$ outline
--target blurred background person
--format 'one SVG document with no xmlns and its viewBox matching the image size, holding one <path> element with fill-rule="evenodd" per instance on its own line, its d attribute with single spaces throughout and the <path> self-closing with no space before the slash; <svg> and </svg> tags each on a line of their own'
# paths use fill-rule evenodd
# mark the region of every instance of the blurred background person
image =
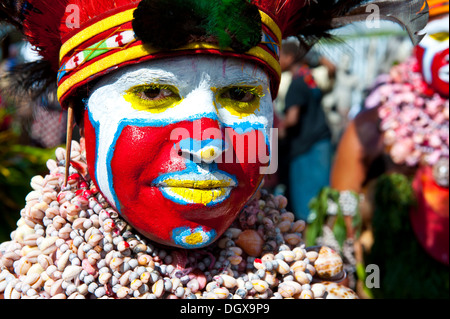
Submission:
<svg viewBox="0 0 450 319">
<path fill-rule="evenodd" d="M 289 190 L 287 194 L 290 200 L 290 206 L 297 219 L 307 220 L 309 213 L 308 203 L 315 196 L 321 188 L 329 185 L 329 178 L 332 154 L 331 141 L 331 135 L 322 106 L 322 93 L 315 80 L 306 59 L 302 57 L 298 44 L 294 42 L 285 42 L 282 47 L 280 59 L 281 67 L 283 72 L 289 71 L 293 78 L 285 95 L 284 117 L 280 124 L 279 134 L 284 144 L 280 156 L 280 167 L 284 167 L 289 170 L 282 176 L 288 176 L 287 181 Z"/>
<path fill-rule="evenodd" d="M 337 207 L 343 212 L 348 243 L 355 241 L 355 256 L 360 263 L 376 265 L 380 270 L 379 284 L 370 291 L 376 298 L 441 298 L 449 294 L 449 108 L 449 2 L 444 0 L 430 0 L 430 21 L 425 29 L 426 35 L 414 49 L 413 54 L 405 62 L 391 68 L 390 73 L 379 77 L 365 102 L 365 108 L 350 122 L 339 144 L 331 176 L 331 187 L 338 193 L 327 207 L 330 221 L 336 222 Z M 362 218 L 362 229 L 355 228 L 355 218 Z M 358 201 L 364 203 L 358 207 Z M 362 198 L 357 194 L 365 194 Z"/>
</svg>

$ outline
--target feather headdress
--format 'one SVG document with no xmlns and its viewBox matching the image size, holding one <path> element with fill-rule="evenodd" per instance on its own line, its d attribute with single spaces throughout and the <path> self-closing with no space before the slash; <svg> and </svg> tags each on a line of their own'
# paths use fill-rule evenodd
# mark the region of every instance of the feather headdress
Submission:
<svg viewBox="0 0 450 319">
<path fill-rule="evenodd" d="M 20 75 L 14 77 L 16 87 L 22 87 L 29 91 L 40 92 L 50 83 L 56 80 L 59 100 L 65 108 L 71 98 L 80 94 L 79 89 L 84 87 L 100 76 L 119 67 L 148 60 L 177 55 L 198 54 L 217 54 L 251 60 L 265 68 L 271 77 L 273 96 L 276 96 L 280 77 L 279 52 L 282 39 L 291 36 L 298 37 L 306 51 L 320 38 L 329 36 L 329 31 L 356 21 L 364 21 L 371 13 L 369 6 L 377 6 L 381 19 L 391 20 L 403 25 L 415 44 L 421 39 L 418 33 L 428 22 L 428 8 L 425 0 L 380 0 L 376 1 L 352 0 L 5 0 L 0 3 L 0 19 L 16 26 L 43 57 L 42 61 L 22 67 Z"/>
</svg>

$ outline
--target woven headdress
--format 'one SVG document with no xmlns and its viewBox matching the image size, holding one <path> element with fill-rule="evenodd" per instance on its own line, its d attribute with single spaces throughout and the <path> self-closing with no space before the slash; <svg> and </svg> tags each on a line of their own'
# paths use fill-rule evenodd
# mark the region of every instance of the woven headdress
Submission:
<svg viewBox="0 0 450 319">
<path fill-rule="evenodd" d="M 123 66 L 162 57 L 196 54 L 210 54 L 236 57 L 253 61 L 263 67 L 271 77 L 272 95 L 276 96 L 280 77 L 279 52 L 282 39 L 291 36 L 297 36 L 306 52 L 319 39 L 328 35 L 328 31 L 352 22 L 366 19 L 371 12 L 368 6 L 375 4 L 379 7 L 380 19 L 388 19 L 401 23 L 406 29 L 415 43 L 421 39 L 416 32 L 424 27 L 428 19 L 428 10 L 425 0 L 358 1 L 354 0 L 59 0 L 4 0 L 0 5 L 0 19 L 16 25 L 43 57 L 42 61 L 17 68 L 14 87 L 41 92 L 57 80 L 58 98 L 64 108 L 72 97 L 87 95 L 88 84 L 100 76 Z"/>
</svg>

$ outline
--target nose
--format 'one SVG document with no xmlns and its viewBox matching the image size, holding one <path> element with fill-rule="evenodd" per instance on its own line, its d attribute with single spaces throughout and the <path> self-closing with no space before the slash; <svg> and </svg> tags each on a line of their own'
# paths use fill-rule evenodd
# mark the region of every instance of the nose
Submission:
<svg viewBox="0 0 450 319">
<path fill-rule="evenodd" d="M 190 159 L 196 163 L 205 163 L 210 164 L 214 162 L 218 162 L 224 152 L 228 149 L 227 144 L 224 139 L 218 122 L 214 121 L 206 121 L 195 121 L 193 124 L 193 138 L 189 137 L 181 140 L 179 144 L 179 150 L 182 156 Z"/>
<path fill-rule="evenodd" d="M 185 157 L 189 157 L 193 162 L 198 163 L 205 163 L 210 164 L 217 161 L 227 149 L 226 145 L 224 140 L 220 139 L 196 140 L 189 138 L 180 141 L 180 149 L 181 155 Z"/>
</svg>

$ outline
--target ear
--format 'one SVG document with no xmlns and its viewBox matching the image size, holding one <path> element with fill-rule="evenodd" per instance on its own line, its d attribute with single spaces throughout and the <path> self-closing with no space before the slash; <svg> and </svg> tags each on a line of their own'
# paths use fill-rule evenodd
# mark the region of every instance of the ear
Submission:
<svg viewBox="0 0 450 319">
<path fill-rule="evenodd" d="M 79 133 L 82 138 L 84 138 L 85 134 L 84 126 L 83 122 L 84 124 L 84 121 L 80 123 L 77 123 L 77 125 L 79 128 Z"/>
<path fill-rule="evenodd" d="M 86 150 L 85 137 L 82 135 L 80 139 L 80 141 L 81 153 L 84 154 Z M 81 131 L 80 129 L 80 133 L 81 135 Z"/>
<path fill-rule="evenodd" d="M 85 154 L 86 148 L 85 136 L 85 132 L 84 125 L 83 126 L 84 121 L 80 122 L 82 123 L 78 123 L 80 137 L 79 142 L 80 140 L 81 153 L 84 154 Z"/>
</svg>

